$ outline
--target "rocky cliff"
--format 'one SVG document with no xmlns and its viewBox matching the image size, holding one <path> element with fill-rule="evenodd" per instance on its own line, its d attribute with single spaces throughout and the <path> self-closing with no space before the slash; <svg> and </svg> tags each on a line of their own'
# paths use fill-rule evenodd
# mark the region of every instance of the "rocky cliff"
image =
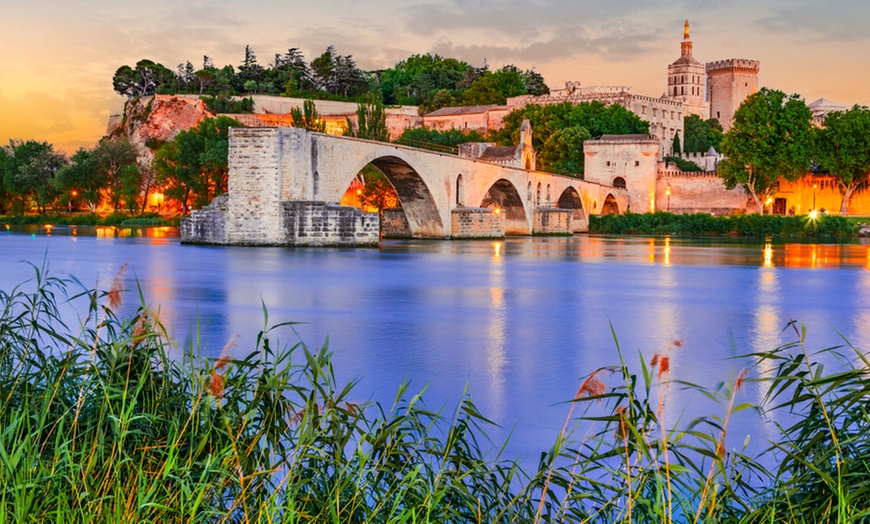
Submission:
<svg viewBox="0 0 870 524">
<path fill-rule="evenodd" d="M 154 156 L 154 150 L 162 143 L 172 139 L 180 132 L 192 128 L 204 119 L 214 116 L 199 98 L 170 95 L 154 95 L 154 96 L 128 100 L 123 116 L 110 119 L 106 136 L 126 136 L 136 147 L 139 153 L 139 165 L 150 166 Z"/>
</svg>

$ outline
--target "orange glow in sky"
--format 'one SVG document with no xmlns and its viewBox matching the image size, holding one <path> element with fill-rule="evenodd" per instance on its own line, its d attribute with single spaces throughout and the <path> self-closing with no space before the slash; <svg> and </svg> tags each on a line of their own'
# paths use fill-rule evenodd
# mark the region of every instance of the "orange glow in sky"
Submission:
<svg viewBox="0 0 870 524">
<path fill-rule="evenodd" d="M 685 18 L 690 19 L 695 58 L 702 62 L 728 58 L 747 58 L 761 60 L 760 85 L 802 95 L 808 103 L 823 96 L 845 106 L 870 104 L 870 31 L 870 1 L 768 0 L 720 2 L 620 2 L 541 0 L 535 2 L 435 0 L 324 0 L 317 2 L 286 0 L 151 2 L 6 0 L 3 11 L 4 28 L 0 36 L 0 145 L 11 139 L 43 139 L 70 153 L 80 146 L 91 146 L 104 134 L 109 114 L 121 110 L 124 100 L 113 92 L 111 78 L 118 67 L 147 57 L 172 69 L 189 59 L 198 68 L 206 54 L 218 65 L 240 65 L 246 43 L 252 46 L 262 66 L 291 47 L 300 47 L 309 62 L 332 43 L 341 54 L 351 54 L 364 70 L 384 69 L 414 53 L 436 53 L 481 66 L 485 58 L 492 69 L 511 64 L 540 71 L 551 88 L 561 88 L 567 80 L 578 80 L 584 85 L 630 85 L 638 95 L 659 96 L 665 91 L 667 65 L 679 57 Z"/>
</svg>

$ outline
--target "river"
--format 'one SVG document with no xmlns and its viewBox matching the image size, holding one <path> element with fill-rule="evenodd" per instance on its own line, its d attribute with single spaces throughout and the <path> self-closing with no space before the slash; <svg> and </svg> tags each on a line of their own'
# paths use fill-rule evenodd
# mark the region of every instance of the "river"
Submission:
<svg viewBox="0 0 870 524">
<path fill-rule="evenodd" d="M 552 444 L 564 421 L 568 405 L 582 380 L 595 369 L 619 363 L 611 325 L 629 362 L 639 372 L 638 361 L 669 349 L 672 378 L 710 386 L 732 379 L 752 362 L 732 356 L 769 349 L 796 339 L 793 330 L 783 330 L 791 319 L 808 325 L 808 350 L 843 344 L 842 336 L 860 349 L 870 347 L 870 257 L 866 243 L 824 245 L 581 235 L 568 238 L 509 238 L 504 241 L 388 241 L 378 249 L 213 247 L 181 245 L 174 229 L 125 230 L 80 228 L 0 228 L 0 289 L 6 291 L 34 275 L 30 264 L 47 264 L 53 277 L 76 277 L 86 286 L 108 288 L 123 264 L 128 263 L 124 310 L 131 313 L 138 304 L 137 285 L 180 349 L 201 336 L 203 353 L 216 356 L 234 334 L 240 335 L 233 351 L 240 356 L 252 350 L 267 307 L 270 323 L 290 321 L 301 323 L 280 333 L 283 340 L 317 346 L 328 340 L 340 382 L 359 378 L 353 398 L 391 403 L 402 381 L 410 381 L 412 392 L 425 388 L 428 407 L 451 411 L 466 389 L 481 412 L 505 428 L 491 432 L 497 442 L 512 431 L 508 454 L 531 462 Z M 717 409 L 692 392 L 676 386 L 669 388 L 666 417 L 685 420 Z M 734 443 L 750 434 L 756 447 L 774 432 L 773 422 L 747 412 L 733 422 Z M 760 384 L 748 384 L 740 400 L 758 403 L 763 394 Z"/>
</svg>

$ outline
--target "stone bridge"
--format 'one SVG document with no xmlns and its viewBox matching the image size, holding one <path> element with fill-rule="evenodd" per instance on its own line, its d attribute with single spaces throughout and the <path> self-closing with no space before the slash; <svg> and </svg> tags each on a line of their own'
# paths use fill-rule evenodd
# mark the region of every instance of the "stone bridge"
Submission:
<svg viewBox="0 0 870 524">
<path fill-rule="evenodd" d="M 310 132 L 300 128 L 280 127 L 276 128 L 232 128 L 230 132 L 228 193 L 216 199 L 211 205 L 182 220 L 182 241 L 193 243 L 265 245 L 360 245 L 378 243 L 379 215 L 338 204 L 354 178 L 369 163 L 381 170 L 397 191 L 402 211 L 390 213 L 392 222 L 401 222 L 399 235 L 415 238 L 488 238 L 508 235 L 569 234 L 588 230 L 588 214 L 620 213 L 629 199 L 625 190 L 571 177 L 501 165 L 406 146 Z"/>
</svg>

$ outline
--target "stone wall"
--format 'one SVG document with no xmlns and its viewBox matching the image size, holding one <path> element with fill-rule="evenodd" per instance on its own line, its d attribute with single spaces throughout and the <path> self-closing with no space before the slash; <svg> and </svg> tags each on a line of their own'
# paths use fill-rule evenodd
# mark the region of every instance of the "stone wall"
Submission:
<svg viewBox="0 0 870 524">
<path fill-rule="evenodd" d="M 533 235 L 537 236 L 556 235 L 572 235 L 574 230 L 572 224 L 572 220 L 573 210 L 569 209 L 549 208 L 539 208 L 534 213 L 534 222 Z"/>
<path fill-rule="evenodd" d="M 224 194 L 217 197 L 206 207 L 200 210 L 191 211 L 190 216 L 182 218 L 180 226 L 182 243 L 203 244 L 227 244 L 226 221 L 228 195 Z"/>
<path fill-rule="evenodd" d="M 402 208 L 382 209 L 382 217 L 381 230 L 384 238 L 411 238 L 411 233 L 407 218 Z"/>
<path fill-rule="evenodd" d="M 284 235 L 281 245 L 306 246 L 377 246 L 379 239 L 379 218 L 377 213 L 366 213 L 353 207 L 324 202 L 304 201 L 281 201 L 281 225 Z"/>
<path fill-rule="evenodd" d="M 251 243 L 254 238 L 258 244 L 280 244 L 283 234 L 279 227 L 279 208 L 282 147 L 280 130 L 273 128 L 231 128 L 229 136 L 229 166 L 228 239 L 229 243 L 244 244 Z"/>
<path fill-rule="evenodd" d="M 505 228 L 504 213 L 496 212 L 491 208 L 479 208 L 461 207 L 451 210 L 452 229 L 452 238 L 456 239 L 491 238 L 505 238 Z"/>
<path fill-rule="evenodd" d="M 731 190 L 726 189 L 722 180 L 715 172 L 683 172 L 676 169 L 663 169 L 657 174 L 656 197 L 657 205 L 656 210 L 674 213 L 709 213 L 720 215 L 745 212 L 747 208 L 748 196 L 741 186 Z M 670 187 L 670 195 L 666 194 Z"/>
</svg>

